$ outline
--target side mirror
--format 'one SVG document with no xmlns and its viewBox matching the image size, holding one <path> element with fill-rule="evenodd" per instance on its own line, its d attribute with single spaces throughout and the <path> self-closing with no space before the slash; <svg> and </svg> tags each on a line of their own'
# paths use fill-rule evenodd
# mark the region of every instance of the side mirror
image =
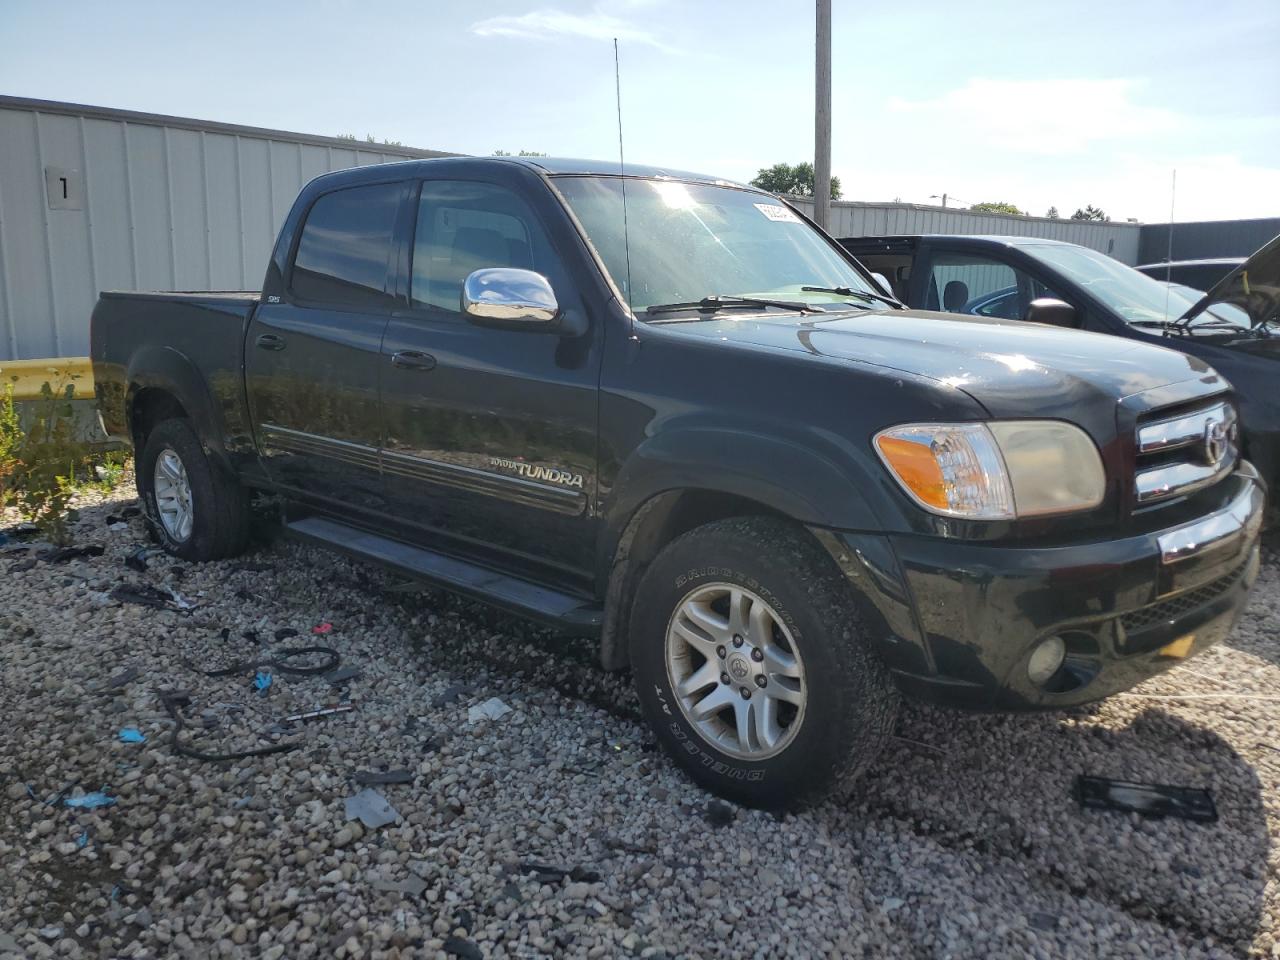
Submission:
<svg viewBox="0 0 1280 960">
<path fill-rule="evenodd" d="M 882 274 L 874 271 L 871 276 L 884 294 L 891 297 L 897 298 L 896 294 L 893 290 L 887 278 Z"/>
<path fill-rule="evenodd" d="M 540 274 L 529 270 L 499 267 L 478 269 L 466 277 L 461 294 L 461 310 L 474 325 L 501 329 L 546 332 L 559 330 L 560 309 L 548 280 Z"/>
<path fill-rule="evenodd" d="M 1025 321 L 1067 328 L 1076 328 L 1078 324 L 1075 308 L 1060 299 L 1048 297 L 1034 299 L 1030 304 L 1025 319 Z"/>
</svg>

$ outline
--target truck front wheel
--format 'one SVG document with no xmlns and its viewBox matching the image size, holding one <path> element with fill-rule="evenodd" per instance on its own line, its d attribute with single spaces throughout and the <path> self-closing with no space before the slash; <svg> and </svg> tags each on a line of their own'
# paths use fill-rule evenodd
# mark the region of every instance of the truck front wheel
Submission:
<svg viewBox="0 0 1280 960">
<path fill-rule="evenodd" d="M 646 571 L 634 602 L 630 639 L 632 666 L 644 712 L 668 751 L 696 781 L 724 797 L 752 806 L 771 808 L 800 806 L 846 790 L 879 752 L 892 730 L 898 697 L 887 671 L 867 646 L 849 584 L 811 536 L 792 524 L 768 518 L 734 518 L 699 527 L 668 544 Z"/>
<path fill-rule="evenodd" d="M 138 491 L 147 518 L 158 540 L 167 552 L 189 561 L 204 561 L 226 558 L 242 552 L 248 540 L 249 518 L 247 495 L 237 481 L 209 459 L 189 421 L 182 419 L 169 419 L 158 424 L 147 436 L 136 465 Z"/>
</svg>

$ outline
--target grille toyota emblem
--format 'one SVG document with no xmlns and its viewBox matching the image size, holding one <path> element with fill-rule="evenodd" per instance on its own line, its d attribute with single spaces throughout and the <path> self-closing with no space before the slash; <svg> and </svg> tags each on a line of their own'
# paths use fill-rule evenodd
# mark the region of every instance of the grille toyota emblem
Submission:
<svg viewBox="0 0 1280 960">
<path fill-rule="evenodd" d="M 1228 426 L 1224 420 L 1212 418 L 1205 422 L 1203 445 L 1203 450 L 1206 462 L 1211 466 L 1216 467 L 1221 463 L 1227 452 L 1230 438 Z"/>
</svg>

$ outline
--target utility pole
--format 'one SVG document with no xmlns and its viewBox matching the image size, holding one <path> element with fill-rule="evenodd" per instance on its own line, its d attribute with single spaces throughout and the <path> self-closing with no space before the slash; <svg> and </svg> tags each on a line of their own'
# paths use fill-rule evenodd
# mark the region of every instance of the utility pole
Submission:
<svg viewBox="0 0 1280 960">
<path fill-rule="evenodd" d="M 828 229 L 830 218 L 831 136 L 831 0 L 816 0 L 816 44 L 815 151 L 814 220 L 822 229 Z"/>
</svg>

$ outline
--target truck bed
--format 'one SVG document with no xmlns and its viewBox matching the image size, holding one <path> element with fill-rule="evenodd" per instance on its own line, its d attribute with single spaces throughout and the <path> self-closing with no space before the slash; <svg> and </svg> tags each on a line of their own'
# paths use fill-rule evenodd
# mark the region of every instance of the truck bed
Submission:
<svg viewBox="0 0 1280 960">
<path fill-rule="evenodd" d="M 184 412 L 202 425 L 201 434 L 227 451 L 253 449 L 242 378 L 244 339 L 249 321 L 261 294 L 255 291 L 215 291 L 141 292 L 108 291 L 101 293 L 91 319 L 91 356 L 104 428 L 110 437 L 128 440 L 130 407 L 138 393 L 150 387 L 176 390 L 174 395 L 198 398 L 192 402 L 201 408 Z"/>
</svg>

